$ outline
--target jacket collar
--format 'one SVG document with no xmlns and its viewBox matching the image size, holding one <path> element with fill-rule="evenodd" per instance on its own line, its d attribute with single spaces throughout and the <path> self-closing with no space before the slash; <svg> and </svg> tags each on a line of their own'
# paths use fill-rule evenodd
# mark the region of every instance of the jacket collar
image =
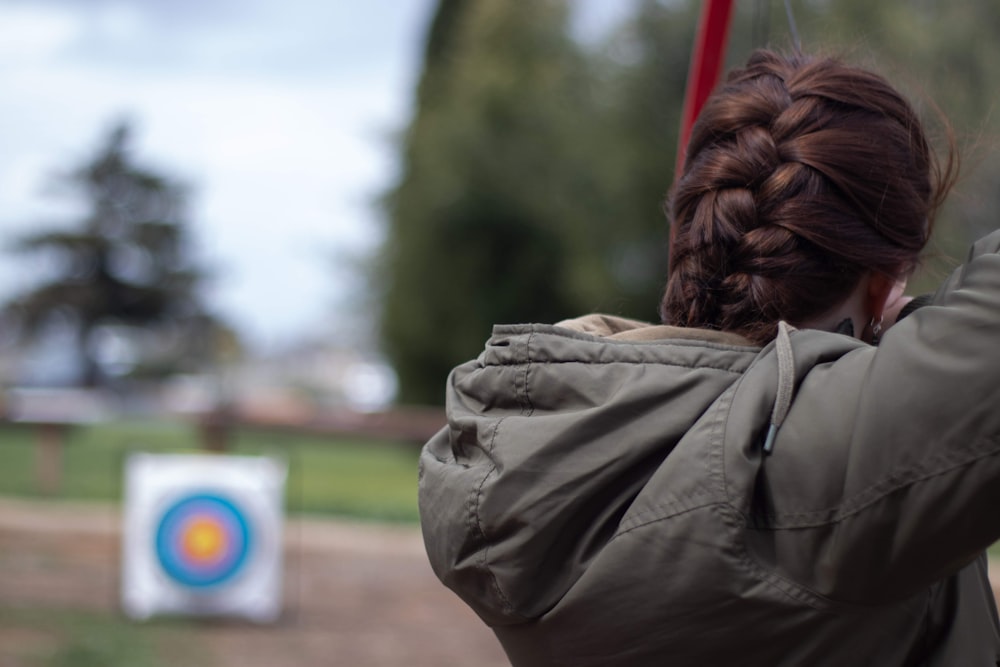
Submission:
<svg viewBox="0 0 1000 667">
<path fill-rule="evenodd" d="M 759 347 L 745 337 L 735 333 L 704 329 L 652 324 L 636 320 L 603 314 L 592 314 L 559 322 L 556 326 L 587 334 L 614 340 L 644 342 L 679 338 L 727 345 Z"/>
</svg>

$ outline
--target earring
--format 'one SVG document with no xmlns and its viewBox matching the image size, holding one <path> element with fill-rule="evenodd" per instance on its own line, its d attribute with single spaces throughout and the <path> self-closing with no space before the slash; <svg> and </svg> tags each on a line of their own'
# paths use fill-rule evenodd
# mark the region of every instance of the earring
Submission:
<svg viewBox="0 0 1000 667">
<path fill-rule="evenodd" d="M 880 335 L 882 330 L 883 316 L 879 315 L 877 319 L 873 316 L 870 322 L 870 326 L 872 335 L 872 345 L 878 345 L 880 340 Z"/>
</svg>

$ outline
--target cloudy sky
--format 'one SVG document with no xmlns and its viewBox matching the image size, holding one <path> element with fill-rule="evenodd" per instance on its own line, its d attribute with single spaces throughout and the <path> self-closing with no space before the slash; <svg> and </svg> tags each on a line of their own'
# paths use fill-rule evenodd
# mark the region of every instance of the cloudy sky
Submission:
<svg viewBox="0 0 1000 667">
<path fill-rule="evenodd" d="M 283 346 L 330 321 L 354 275 L 343 258 L 372 249 L 379 239 L 373 199 L 392 182 L 396 162 L 390 137 L 407 121 L 425 28 L 435 3 L 431 0 L 0 0 L 0 137 L 0 246 L 6 246 L 18 233 L 47 222 L 72 219 L 72 202 L 52 198 L 47 185 L 55 171 L 90 157 L 112 124 L 124 116 L 134 122 L 136 159 L 192 186 L 191 230 L 200 260 L 217 273 L 208 294 L 210 306 L 233 322 L 250 342 L 260 347 Z M 0 301 L 27 287 L 45 269 L 7 254 L 0 255 Z M 616 14 L 607 8 L 624 3 L 586 2 L 585 30 L 597 31 Z"/>
</svg>

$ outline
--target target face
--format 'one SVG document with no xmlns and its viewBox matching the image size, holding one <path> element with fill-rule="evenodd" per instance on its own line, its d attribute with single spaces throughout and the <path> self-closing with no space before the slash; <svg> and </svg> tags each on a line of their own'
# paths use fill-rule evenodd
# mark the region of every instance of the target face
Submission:
<svg viewBox="0 0 1000 667">
<path fill-rule="evenodd" d="M 122 548 L 122 607 L 129 616 L 142 620 L 159 613 L 238 616 L 269 623 L 280 616 L 282 603 L 283 498 L 287 469 L 285 462 L 271 457 L 197 454 L 160 454 L 137 452 L 129 455 L 125 468 L 125 499 Z"/>
<path fill-rule="evenodd" d="M 248 523 L 241 510 L 229 499 L 215 494 L 205 493 L 186 497 L 176 502 L 163 514 L 156 531 L 156 553 L 158 561 L 166 574 L 179 584 L 199 588 L 212 587 L 226 582 L 239 573 L 253 547 Z"/>
</svg>

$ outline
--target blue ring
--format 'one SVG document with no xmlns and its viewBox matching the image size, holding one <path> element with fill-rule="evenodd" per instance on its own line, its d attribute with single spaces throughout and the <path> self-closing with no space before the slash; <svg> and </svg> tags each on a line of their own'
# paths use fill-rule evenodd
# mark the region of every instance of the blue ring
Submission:
<svg viewBox="0 0 1000 667">
<path fill-rule="evenodd" d="M 170 577 L 182 585 L 198 588 L 212 587 L 227 581 L 238 573 L 243 566 L 251 550 L 251 531 L 242 511 L 230 500 L 222 496 L 210 493 L 202 493 L 185 497 L 170 506 L 159 521 L 156 534 L 156 554 L 161 566 Z M 178 532 L 184 520 L 193 513 L 205 513 L 215 516 L 221 523 L 230 539 L 230 548 L 219 563 L 209 568 L 193 567 L 180 552 Z"/>
</svg>

